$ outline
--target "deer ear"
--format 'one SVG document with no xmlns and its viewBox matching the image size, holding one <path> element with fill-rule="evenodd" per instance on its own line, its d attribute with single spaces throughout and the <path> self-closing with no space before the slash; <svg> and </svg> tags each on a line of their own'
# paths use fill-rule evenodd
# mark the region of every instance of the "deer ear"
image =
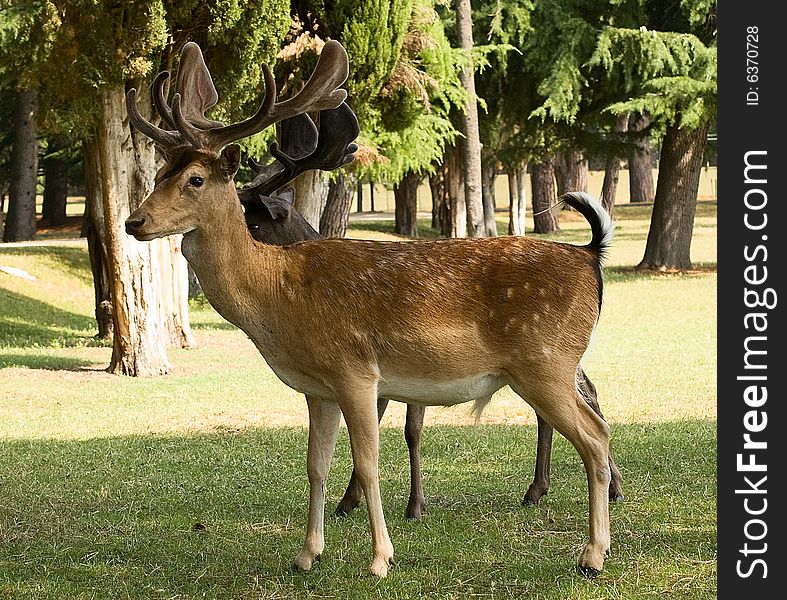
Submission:
<svg viewBox="0 0 787 600">
<path fill-rule="evenodd" d="M 270 197 L 266 196 L 260 196 L 259 198 L 270 214 L 273 220 L 286 220 L 289 215 L 290 203 L 281 195 L 277 194 Z"/>
<path fill-rule="evenodd" d="M 239 144 L 231 144 L 222 150 L 219 161 L 219 167 L 221 174 L 225 181 L 229 181 L 233 179 L 240 165 L 241 151 Z"/>
<path fill-rule="evenodd" d="M 291 205 L 295 204 L 294 203 L 295 195 L 295 191 L 293 187 L 288 188 L 275 194 L 276 197 L 286 202 Z"/>
</svg>

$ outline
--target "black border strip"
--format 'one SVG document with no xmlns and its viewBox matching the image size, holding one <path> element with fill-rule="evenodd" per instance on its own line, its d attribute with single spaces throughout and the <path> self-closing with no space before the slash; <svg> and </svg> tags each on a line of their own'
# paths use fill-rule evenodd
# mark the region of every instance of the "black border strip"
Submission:
<svg viewBox="0 0 787 600">
<path fill-rule="evenodd" d="M 783 42 L 787 37 L 777 2 L 726 2 L 719 7 L 718 150 L 718 459 L 718 599 L 740 599 L 744 593 L 765 599 L 784 597 L 781 542 L 785 533 L 785 476 L 787 427 L 782 359 L 785 353 L 784 307 L 787 303 L 784 274 L 787 269 L 785 198 L 781 178 L 787 169 L 785 158 L 785 102 L 779 91 L 785 75 Z"/>
</svg>

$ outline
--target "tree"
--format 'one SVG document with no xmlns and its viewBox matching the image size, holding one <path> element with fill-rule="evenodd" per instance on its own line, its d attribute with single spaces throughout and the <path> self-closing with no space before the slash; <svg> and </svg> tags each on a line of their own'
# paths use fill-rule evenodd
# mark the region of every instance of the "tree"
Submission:
<svg viewBox="0 0 787 600">
<path fill-rule="evenodd" d="M 94 277 L 106 271 L 113 324 L 113 353 L 109 370 L 130 375 L 155 375 L 169 371 L 166 347 L 193 345 L 188 319 L 186 264 L 179 252 L 179 239 L 170 239 L 141 244 L 125 234 L 122 222 L 152 189 L 157 163 L 152 141 L 128 127 L 125 103 L 126 87 L 138 88 L 143 113 L 151 115 L 148 88 L 151 76 L 161 68 L 172 68 L 185 40 L 195 40 L 205 48 L 220 91 L 230 90 L 215 109 L 217 118 L 231 117 L 259 102 L 260 61 L 271 62 L 289 23 L 289 14 L 278 3 L 235 0 L 217 5 L 205 2 L 178 3 L 129 1 L 120 3 L 86 0 L 58 0 L 42 5 L 37 19 L 47 33 L 36 71 L 49 129 L 80 132 L 85 142 L 85 164 L 90 173 L 89 202 L 92 222 L 87 229 L 92 232 L 91 257 L 101 263 L 94 266 Z M 105 291 L 97 284 L 97 313 L 106 301 Z"/>
<path fill-rule="evenodd" d="M 418 238 L 417 211 L 417 189 L 421 179 L 420 175 L 410 170 L 401 180 L 394 185 L 395 205 L 395 233 L 413 238 Z"/>
<path fill-rule="evenodd" d="M 614 143 L 607 144 L 604 148 L 604 177 L 602 185 L 601 202 L 604 207 L 611 216 L 613 213 L 617 192 L 622 153 L 618 148 L 622 145 L 622 135 L 627 131 L 628 123 L 628 115 L 620 115 L 613 126 L 612 132 Z"/>
<path fill-rule="evenodd" d="M 37 97 L 33 89 L 18 89 L 16 96 L 14 118 L 13 150 L 11 160 L 11 171 L 9 195 L 9 207 L 3 237 L 3 242 L 34 240 L 36 231 L 36 196 L 38 161 L 38 147 L 36 123 Z"/>
<path fill-rule="evenodd" d="M 479 133 L 478 114 L 473 63 L 463 66 L 460 74 L 461 82 L 467 93 L 467 101 L 462 111 L 462 132 L 465 138 L 463 146 L 462 163 L 464 174 L 465 202 L 467 213 L 467 228 L 469 237 L 482 237 L 486 234 L 483 205 L 481 194 L 482 190 L 481 151 Z M 473 24 L 470 0 L 455 0 L 457 38 L 459 46 L 469 54 L 473 48 Z"/>
<path fill-rule="evenodd" d="M 644 256 L 637 268 L 658 270 L 675 269 L 692 269 L 690 250 L 700 175 L 707 134 L 710 126 L 709 119 L 694 127 L 674 123 L 668 128 L 663 141 L 661 159 L 659 163 L 659 175 L 652 217 Z"/>
<path fill-rule="evenodd" d="M 715 2 L 708 0 L 685 0 L 678 5 L 672 0 L 643 1 L 639 0 L 582 3 L 575 0 L 557 0 L 538 4 L 532 16 L 535 35 L 531 37 L 526 54 L 530 65 L 536 72 L 542 101 L 534 113 L 543 119 L 570 125 L 583 132 L 608 132 L 619 115 L 643 114 L 650 120 L 650 130 L 657 135 L 663 135 L 662 156 L 676 156 L 665 144 L 682 144 L 682 136 L 666 135 L 674 126 L 700 136 L 714 120 L 716 101 L 716 47 Z M 696 202 L 699 163 L 693 160 L 681 161 L 661 160 L 659 177 L 672 182 L 679 181 L 687 197 L 680 198 L 668 192 L 664 185 L 657 185 L 654 213 L 664 209 L 672 217 L 652 220 L 651 228 L 676 227 L 677 231 L 649 236 L 649 245 L 660 246 L 656 252 L 648 248 L 640 268 L 681 268 L 688 263 L 677 255 L 679 247 L 690 246 L 693 209 L 682 209 L 683 204 Z M 667 240 L 675 240 L 678 235 L 683 242 L 670 248 L 663 247 Z M 668 205 L 660 210 L 655 207 L 659 200 Z M 543 60 L 551 53 L 552 60 Z"/>
<path fill-rule="evenodd" d="M 628 167 L 630 182 L 630 202 L 652 202 L 654 197 L 653 170 L 653 145 L 649 136 L 650 131 L 648 127 L 649 121 L 648 117 L 642 114 L 630 115 L 628 130 L 636 135 L 633 145 L 628 156 Z"/>
<path fill-rule="evenodd" d="M 7 162 L 9 174 L 7 185 L 9 195 L 8 212 L 3 233 L 3 241 L 21 241 L 34 239 L 36 230 L 36 191 L 38 164 L 38 143 L 37 139 L 38 123 L 37 113 L 38 97 L 35 86 L 34 69 L 36 42 L 40 32 L 36 26 L 34 6 L 23 2 L 12 2 L 0 10 L 0 93 L 0 100 L 14 107 L 7 115 L 9 135 L 2 135 L 4 144 L 8 149 Z"/>
<path fill-rule="evenodd" d="M 647 5 L 647 22 L 655 31 L 643 28 L 636 31 L 606 31 L 599 44 L 599 49 L 589 63 L 602 65 L 608 71 L 620 68 L 628 75 L 637 75 L 640 83 L 632 88 L 635 93 L 633 98 L 610 106 L 609 111 L 616 114 L 631 113 L 648 114 L 655 131 L 664 131 L 653 214 L 644 256 L 637 269 L 659 270 L 691 268 L 690 250 L 700 174 L 707 134 L 715 119 L 716 105 L 716 48 L 715 3 L 707 0 L 684 1 L 677 12 L 664 2 L 654 2 Z M 642 60 L 642 56 L 648 57 L 650 62 L 636 64 L 631 54 Z M 619 48 L 616 56 L 609 52 L 609 48 Z"/>
<path fill-rule="evenodd" d="M 345 173 L 340 170 L 330 181 L 324 210 L 320 218 L 319 232 L 325 237 L 344 237 L 348 225 L 350 209 L 356 188 L 357 178 L 351 173 Z"/>
<path fill-rule="evenodd" d="M 294 21 L 283 52 L 285 70 L 293 79 L 288 85 L 297 86 L 303 78 L 305 68 L 314 63 L 317 53 L 326 39 L 334 39 L 340 42 L 348 52 L 350 69 L 347 85 L 349 101 L 365 133 L 380 127 L 380 93 L 397 66 L 413 7 L 413 0 L 382 1 L 337 0 L 332 2 L 293 2 Z M 333 177 L 325 190 L 321 174 L 314 172 L 300 176 L 295 186 L 295 206 L 315 228 L 343 235 L 345 230 L 357 177 Z M 320 216 L 327 213 L 324 221 Z M 348 172 L 358 169 L 351 167 Z"/>
<path fill-rule="evenodd" d="M 68 146 L 65 140 L 58 135 L 48 140 L 46 153 L 42 159 L 45 183 L 42 207 L 42 222 L 54 227 L 65 225 L 67 220 L 66 214 L 69 178 L 69 172 L 71 165 L 67 155 Z"/>
<path fill-rule="evenodd" d="M 553 158 L 548 156 L 532 165 L 533 209 L 534 213 L 534 232 L 542 234 L 559 231 L 557 217 L 553 208 L 556 202 L 556 187 Z"/>
<path fill-rule="evenodd" d="M 494 206 L 493 195 L 495 177 L 500 167 L 507 173 L 509 196 L 509 213 L 508 234 L 524 236 L 527 198 L 528 194 L 525 185 L 528 162 L 538 150 L 539 124 L 528 117 L 534 108 L 534 81 L 525 71 L 521 48 L 531 31 L 530 16 L 533 9 L 533 2 L 493 0 L 476 4 L 473 16 L 477 32 L 476 40 L 485 36 L 487 53 L 476 80 L 479 95 L 484 101 L 484 110 L 479 113 L 483 171 L 485 175 L 484 185 L 489 191 L 485 201 L 485 217 L 490 217 L 488 207 Z"/>
</svg>

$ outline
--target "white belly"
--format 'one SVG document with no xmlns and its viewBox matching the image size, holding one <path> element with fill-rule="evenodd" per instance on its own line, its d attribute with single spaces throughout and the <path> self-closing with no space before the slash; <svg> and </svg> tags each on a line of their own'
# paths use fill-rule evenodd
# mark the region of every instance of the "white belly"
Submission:
<svg viewBox="0 0 787 600">
<path fill-rule="evenodd" d="M 391 377 L 381 378 L 378 385 L 378 397 L 404 402 L 432 406 L 449 406 L 477 400 L 483 401 L 489 399 L 493 393 L 505 385 L 505 380 L 500 375 L 487 373 L 467 378 L 444 381 L 438 381 L 401 377 Z"/>
</svg>

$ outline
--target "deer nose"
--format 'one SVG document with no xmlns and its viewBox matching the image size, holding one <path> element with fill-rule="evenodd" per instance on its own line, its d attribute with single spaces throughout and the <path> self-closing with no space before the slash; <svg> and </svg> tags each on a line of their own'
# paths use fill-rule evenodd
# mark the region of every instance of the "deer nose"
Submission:
<svg viewBox="0 0 787 600">
<path fill-rule="evenodd" d="M 139 231 L 139 230 L 145 222 L 145 216 L 136 216 L 138 217 L 130 216 L 125 222 L 125 229 L 128 234 L 133 235 Z"/>
</svg>

